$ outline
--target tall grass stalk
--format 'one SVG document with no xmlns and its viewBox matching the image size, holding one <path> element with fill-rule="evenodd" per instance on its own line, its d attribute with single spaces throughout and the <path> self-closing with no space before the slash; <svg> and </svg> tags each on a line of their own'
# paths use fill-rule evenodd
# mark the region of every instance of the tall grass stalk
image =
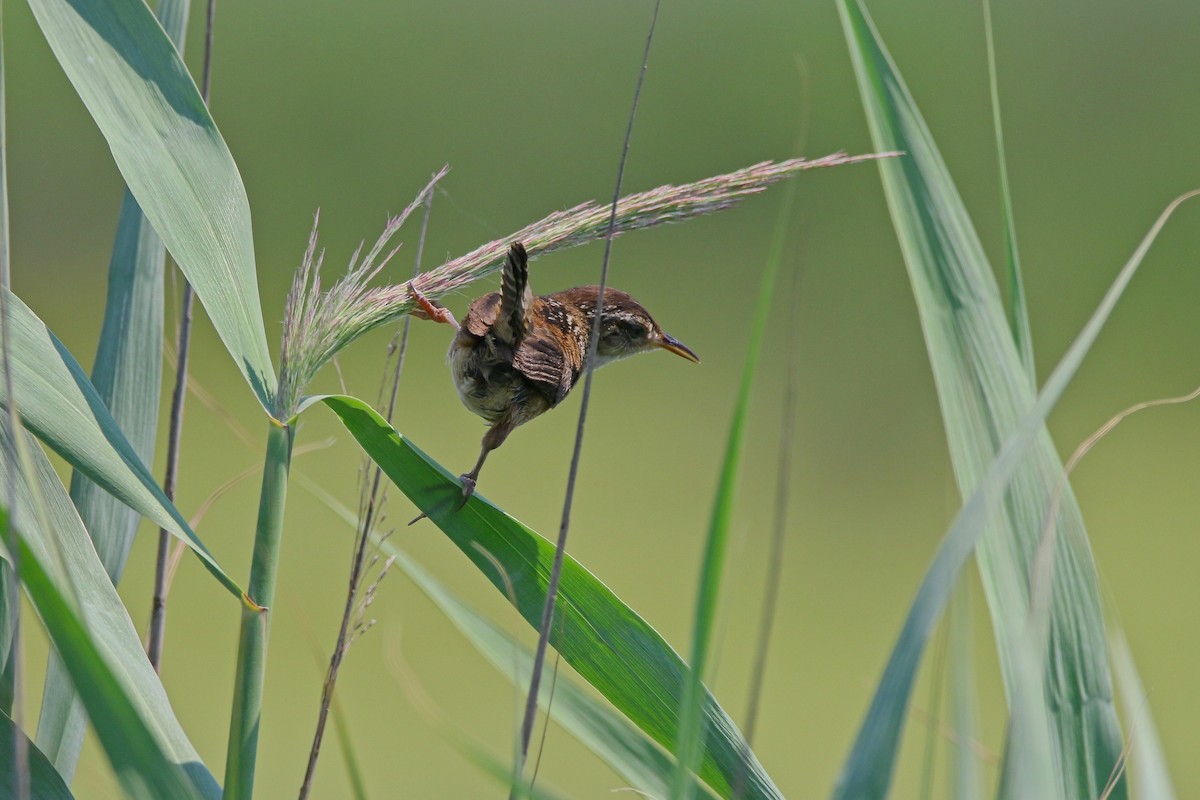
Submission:
<svg viewBox="0 0 1200 800">
<path fill-rule="evenodd" d="M 514 772 L 519 778 L 524 768 L 537 709 L 540 682 L 554 614 L 570 522 L 570 518 L 600 336 L 601 319 L 613 240 L 617 224 L 617 213 L 637 109 L 643 85 L 661 2 L 655 0 L 642 60 L 633 96 L 615 182 L 615 188 L 608 219 L 596 307 L 592 322 L 580 409 L 555 553 L 546 594 L 520 735 L 520 746 Z"/>
<path fill-rule="evenodd" d="M 383 469 L 366 457 L 364 470 L 369 479 L 364 485 L 356 537 L 354 542 L 347 594 L 336 642 L 330 660 L 322 690 L 317 723 L 299 796 L 303 800 L 309 796 L 327 721 L 331 708 L 337 714 L 337 708 L 334 704 L 334 691 L 341 664 L 353 640 L 350 629 L 355 610 L 359 605 L 359 598 L 364 576 L 368 543 L 371 539 L 386 497 L 382 485 Z M 399 336 L 398 347 L 395 337 L 389 346 L 389 351 L 397 353 L 390 381 L 384 380 L 384 386 L 390 386 L 385 418 L 390 422 L 394 415 L 407 347 L 411 317 L 405 317 Z M 420 273 L 426 233 L 430 214 L 433 189 L 432 182 L 418 198 L 424 207 L 414 266 L 414 277 Z M 343 739 L 343 746 L 348 759 L 352 759 L 349 749 L 348 735 L 341 732 L 344 725 L 338 716 L 335 722 Z"/>
<path fill-rule="evenodd" d="M 252 797 L 260 722 L 269 624 L 274 595 L 293 439 L 293 428 L 272 420 L 269 428 L 252 565 L 247 591 L 250 598 L 258 607 L 247 605 L 243 607 L 224 784 L 225 800 L 247 800 Z"/>
</svg>

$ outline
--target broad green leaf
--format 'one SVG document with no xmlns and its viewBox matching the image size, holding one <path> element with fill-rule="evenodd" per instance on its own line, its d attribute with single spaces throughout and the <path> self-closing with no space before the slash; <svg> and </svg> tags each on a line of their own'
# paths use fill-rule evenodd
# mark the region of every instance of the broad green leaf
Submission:
<svg viewBox="0 0 1200 800">
<path fill-rule="evenodd" d="M 163 243 L 129 191 L 125 190 L 109 268 L 104 319 L 91 377 L 98 394 L 143 463 L 153 464 L 161 392 L 165 253 Z M 120 581 L 141 516 L 76 470 L 71 479 L 70 496 L 114 585 Z M 70 782 L 77 762 L 87 721 L 61 660 L 52 651 L 48 662 L 39 721 L 39 737 L 60 773 Z M 182 54 L 187 24 L 188 0 L 159 0 L 155 12 L 178 51 Z"/>
<path fill-rule="evenodd" d="M 1114 668 L 1130 733 L 1126 753 L 1127 763 L 1131 763 L 1132 780 L 1138 800 L 1173 800 L 1176 796 L 1148 700 L 1126 639 L 1120 631 L 1112 631 L 1109 638 L 1113 656 Z"/>
<path fill-rule="evenodd" d="M 554 545 L 476 494 L 461 510 L 455 510 L 462 488 L 457 479 L 404 438 L 366 404 L 355 398 L 340 395 L 308 399 L 305 406 L 321 401 L 337 415 L 375 463 L 450 539 L 506 598 L 505 580 L 512 582 L 515 607 L 535 630 L 540 621 L 554 550 Z M 687 667 L 661 636 L 575 560 L 566 555 L 561 580 L 559 614 L 552 626 L 551 643 L 575 670 L 653 740 L 670 751 L 675 747 L 680 703 Z M 703 699 L 708 732 L 698 774 L 719 796 L 727 797 L 739 773 L 747 776 L 745 798 L 778 798 L 780 793 L 747 747 L 735 724 L 706 690 Z M 502 567 L 499 574 L 492 558 Z"/>
<path fill-rule="evenodd" d="M 72 796 L 66 784 L 45 755 L 26 739 L 26 743 L 30 781 L 30 800 L 71 800 Z M 0 769 L 0 797 L 12 798 L 17 796 L 12 773 L 8 768 L 14 748 L 15 737 L 25 735 L 7 714 L 0 714 L 0 758 L 4 759 L 5 769 Z"/>
<path fill-rule="evenodd" d="M 860 4 L 844 0 L 838 3 L 875 146 L 904 151 L 904 156 L 879 163 L 884 189 L 917 301 L 960 491 L 970 497 L 994 463 L 1002 442 L 1012 436 L 1035 402 L 1028 375 L 1017 351 L 991 269 L 934 142 L 900 76 Z M 1121 738 L 1113 700 L 1095 570 L 1078 506 L 1067 488 L 1057 518 L 1054 582 L 1044 700 L 1053 718 L 1054 759 L 1064 798 L 1097 798 L 1119 754 Z M 1029 569 L 1041 529 L 1041 520 L 1063 468 L 1044 426 L 1044 417 L 1036 422 L 1027 460 L 1016 466 L 999 513 L 977 520 L 988 527 L 977 552 L 1010 704 L 1016 695 L 1024 628 L 1028 617 Z M 1124 798 L 1124 784 L 1119 784 L 1112 798 Z M 891 755 L 877 766 L 890 772 Z"/>
<path fill-rule="evenodd" d="M 212 323 L 264 408 L 271 414 L 276 385 L 260 309 L 249 208 L 243 183 L 230 153 L 174 46 L 142 0 L 30 0 L 31 8 L 53 52 L 109 144 L 117 166 L 141 208 L 196 291 Z"/>
<path fill-rule="evenodd" d="M 178 723 L 161 682 L 147 660 L 135 627 L 100 561 L 65 490 L 41 448 L 30 440 L 28 449 L 33 459 L 35 490 L 21 472 L 16 475 L 17 502 L 12 519 L 21 537 L 21 578 L 91 718 L 100 722 L 94 727 L 119 774 L 126 769 L 144 769 L 148 759 L 161 761 L 172 773 L 183 770 L 195 785 L 184 794 L 161 794 L 157 797 L 220 797 L 220 789 Z M 36 507 L 35 489 L 47 516 L 45 528 L 29 509 Z M 8 426 L 0 421 L 0 445 L 4 445 Z M 0 485 L 8 468 L 0 461 Z M 131 747 L 138 752 L 122 752 Z"/>
<path fill-rule="evenodd" d="M 220 567 L 172 503 L 166 497 L 124 435 L 85 374 L 66 348 L 20 299 L 10 293 L 9 298 L 11 342 L 7 343 L 12 361 L 14 384 L 17 388 L 17 404 L 28 427 L 76 469 L 146 517 L 173 533 L 194 551 L 213 575 L 235 596 L 244 596 L 240 587 Z M 0 385 L 0 402 L 5 402 L 4 388 Z"/>
<path fill-rule="evenodd" d="M 130 194 L 126 193 L 110 267 L 105 318 L 93 371 L 93 386 L 143 464 L 152 464 L 161 387 L 164 250 Z M 119 581 L 142 516 L 77 470 L 72 476 L 69 492 L 106 570 L 115 584 Z M 39 740 L 67 781 L 73 775 L 87 721 L 59 658 L 51 652 L 39 718 Z"/>
</svg>

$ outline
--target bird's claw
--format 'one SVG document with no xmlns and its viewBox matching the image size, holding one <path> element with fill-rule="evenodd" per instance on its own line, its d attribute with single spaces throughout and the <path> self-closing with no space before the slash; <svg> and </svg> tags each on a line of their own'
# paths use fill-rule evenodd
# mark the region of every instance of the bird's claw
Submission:
<svg viewBox="0 0 1200 800">
<path fill-rule="evenodd" d="M 462 484 L 462 500 L 457 508 L 460 509 L 465 506 L 467 502 L 474 493 L 476 485 L 476 479 L 468 473 L 460 476 Z"/>
<path fill-rule="evenodd" d="M 462 499 L 456 507 L 456 511 L 462 509 L 474 492 L 476 484 L 476 479 L 470 473 L 459 476 L 462 484 Z M 413 525 L 429 516 L 427 513 L 423 512 L 408 523 L 409 526 Z"/>
<path fill-rule="evenodd" d="M 450 310 L 428 299 L 421 291 L 409 283 L 409 290 L 416 305 L 412 312 L 413 316 L 420 318 L 448 324 L 456 328 L 458 324 Z"/>
</svg>

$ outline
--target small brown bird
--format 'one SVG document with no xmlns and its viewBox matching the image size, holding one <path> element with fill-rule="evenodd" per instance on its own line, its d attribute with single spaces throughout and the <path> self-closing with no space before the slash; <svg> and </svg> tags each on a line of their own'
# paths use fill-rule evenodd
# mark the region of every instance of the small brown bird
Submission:
<svg viewBox="0 0 1200 800">
<path fill-rule="evenodd" d="M 471 471 L 461 476 L 464 504 L 473 492 L 480 471 L 489 453 L 500 446 L 514 429 L 561 403 L 585 371 L 599 288 L 591 285 L 535 297 L 528 284 L 528 256 L 521 242 L 514 242 L 510 247 L 500 290 L 474 300 L 462 325 L 458 324 L 449 310 L 427 299 L 413 287 L 417 316 L 453 325 L 458 330 L 447 354 L 455 386 L 464 405 L 491 424 L 483 438 L 480 457 Z M 621 291 L 606 288 L 603 299 L 596 367 L 660 347 L 699 364 L 699 359 L 692 350 L 666 333 L 634 298 Z"/>
</svg>

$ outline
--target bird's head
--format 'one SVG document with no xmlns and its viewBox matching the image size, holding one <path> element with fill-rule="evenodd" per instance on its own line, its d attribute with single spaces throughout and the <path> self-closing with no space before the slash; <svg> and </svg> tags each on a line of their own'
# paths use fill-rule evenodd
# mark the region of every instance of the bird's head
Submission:
<svg viewBox="0 0 1200 800">
<path fill-rule="evenodd" d="M 600 322 L 600 337 L 597 348 L 600 365 L 653 349 L 664 349 L 696 363 L 701 361 L 691 349 L 668 334 L 660 327 L 640 303 L 626 293 L 615 290 L 606 290 Z"/>
</svg>

